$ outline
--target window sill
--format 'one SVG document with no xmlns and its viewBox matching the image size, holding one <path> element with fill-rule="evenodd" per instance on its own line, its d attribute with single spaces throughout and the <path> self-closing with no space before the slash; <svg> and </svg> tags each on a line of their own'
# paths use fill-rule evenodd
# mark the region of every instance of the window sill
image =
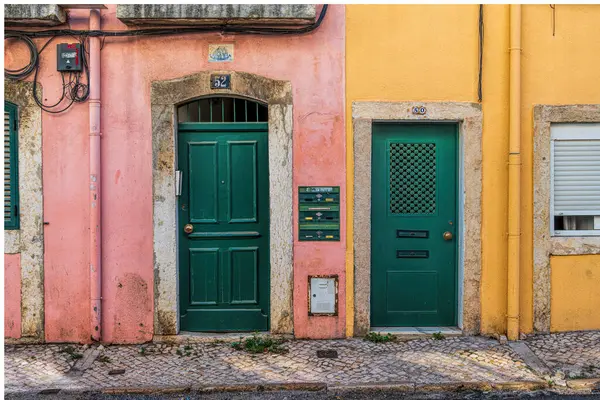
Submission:
<svg viewBox="0 0 600 400">
<path fill-rule="evenodd" d="M 600 230 L 564 230 L 562 231 L 555 231 L 553 235 L 550 236 L 554 237 L 600 237 Z"/>
<path fill-rule="evenodd" d="M 596 254 L 600 254 L 600 236 L 554 236 L 550 238 L 550 255 L 577 255 Z"/>
</svg>

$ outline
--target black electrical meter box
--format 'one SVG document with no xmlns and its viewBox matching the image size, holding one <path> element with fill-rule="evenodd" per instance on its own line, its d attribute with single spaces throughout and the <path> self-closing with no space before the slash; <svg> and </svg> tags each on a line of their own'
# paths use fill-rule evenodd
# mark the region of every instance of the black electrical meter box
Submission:
<svg viewBox="0 0 600 400">
<path fill-rule="evenodd" d="M 71 71 L 82 71 L 82 63 L 81 44 L 77 43 L 72 44 L 62 43 L 57 45 L 57 70 L 66 72 Z"/>
</svg>

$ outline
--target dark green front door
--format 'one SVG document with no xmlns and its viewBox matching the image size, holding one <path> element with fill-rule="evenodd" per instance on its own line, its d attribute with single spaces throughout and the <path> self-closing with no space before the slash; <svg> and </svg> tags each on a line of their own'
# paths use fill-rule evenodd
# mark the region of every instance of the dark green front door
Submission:
<svg viewBox="0 0 600 400">
<path fill-rule="evenodd" d="M 178 209 L 181 331 L 263 331 L 269 329 L 269 186 L 267 123 L 218 124 L 188 123 L 179 125 L 178 142 L 178 168 L 182 173 L 182 185 L 178 203 Z M 191 227 L 192 233 L 185 233 L 185 226 Z"/>
<path fill-rule="evenodd" d="M 453 124 L 380 124 L 374 123 L 373 128 L 372 157 L 371 261 L 371 325 L 377 327 L 456 326 L 457 244 L 457 126 Z"/>
</svg>

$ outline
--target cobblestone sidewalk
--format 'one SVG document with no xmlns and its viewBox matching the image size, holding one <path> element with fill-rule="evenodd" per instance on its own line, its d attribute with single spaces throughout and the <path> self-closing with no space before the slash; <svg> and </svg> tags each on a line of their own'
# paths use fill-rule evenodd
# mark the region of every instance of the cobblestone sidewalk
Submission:
<svg viewBox="0 0 600 400">
<path fill-rule="evenodd" d="M 345 385 L 410 382 L 416 384 L 434 384 L 460 382 L 478 382 L 497 383 L 521 381 L 545 382 L 546 378 L 534 372 L 512 348 L 495 340 L 482 337 L 454 337 L 441 340 L 424 339 L 376 344 L 359 339 L 341 340 L 290 340 L 283 345 L 290 351 L 284 354 L 266 354 L 252 355 L 232 348 L 230 341 L 206 341 L 198 343 L 179 344 L 113 345 L 109 346 L 49 345 L 5 346 L 5 393 L 33 392 L 50 389 L 97 390 L 116 388 L 210 385 L 220 386 L 247 384 L 318 382 L 330 385 Z M 527 339 L 525 343 L 552 371 L 575 371 L 582 377 L 600 377 L 600 331 L 537 336 Z M 318 358 L 317 350 L 337 350 L 337 358 Z"/>
<path fill-rule="evenodd" d="M 595 378 L 600 377 L 600 331 L 591 331 L 589 332 L 583 332 L 561 333 L 549 335 L 541 335 L 533 336 L 527 339 L 526 343 L 533 352 L 555 373 L 563 373 L 566 378 L 576 379 L 587 378 Z"/>
</svg>

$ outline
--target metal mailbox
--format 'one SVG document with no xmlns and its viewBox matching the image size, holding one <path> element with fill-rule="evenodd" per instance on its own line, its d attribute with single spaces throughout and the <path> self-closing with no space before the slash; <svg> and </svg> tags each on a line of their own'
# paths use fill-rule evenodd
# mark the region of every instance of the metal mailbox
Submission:
<svg viewBox="0 0 600 400">
<path fill-rule="evenodd" d="M 322 203 L 335 204 L 339 204 L 339 193 L 305 193 L 299 192 L 299 200 L 301 204 L 309 204 Z"/>
<path fill-rule="evenodd" d="M 311 226 L 301 225 L 300 228 L 300 232 L 299 241 L 340 241 L 339 229 L 339 225 L 337 228 L 331 229 L 316 228 Z"/>
<path fill-rule="evenodd" d="M 340 190 L 339 186 L 322 187 L 310 186 L 301 186 L 299 189 L 299 241 L 340 241 Z"/>
<path fill-rule="evenodd" d="M 319 205 L 299 205 L 299 214 L 300 222 L 303 223 L 311 222 L 316 223 L 339 223 L 339 205 L 332 206 L 326 207 L 322 207 Z"/>
</svg>

